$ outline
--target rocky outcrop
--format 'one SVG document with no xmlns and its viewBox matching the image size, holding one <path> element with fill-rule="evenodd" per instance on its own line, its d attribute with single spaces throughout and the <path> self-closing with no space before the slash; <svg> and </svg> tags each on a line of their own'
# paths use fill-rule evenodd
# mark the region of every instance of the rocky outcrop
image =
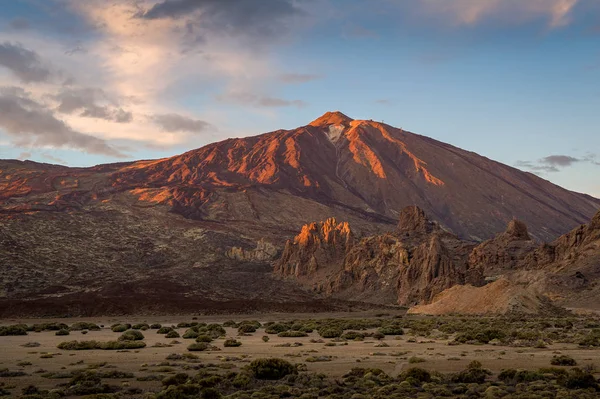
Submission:
<svg viewBox="0 0 600 399">
<path fill-rule="evenodd" d="M 262 239 L 258 241 L 255 249 L 247 250 L 240 247 L 233 247 L 226 251 L 226 256 L 230 259 L 241 261 L 258 262 L 266 262 L 273 261 L 277 256 L 279 252 L 276 246 Z"/>
<path fill-rule="evenodd" d="M 303 278 L 312 279 L 319 272 L 323 271 L 331 265 L 342 262 L 347 251 L 354 244 L 354 236 L 347 222 L 338 223 L 334 217 L 323 222 L 307 224 L 303 226 L 300 233 L 292 240 L 287 240 L 282 256 L 275 266 L 275 272 L 283 276 L 293 276 L 297 278 Z"/>
<path fill-rule="evenodd" d="M 482 269 L 482 273 L 488 276 L 498 275 L 508 270 L 513 270 L 521 266 L 525 255 L 538 247 L 538 244 L 530 238 L 527 227 L 523 222 L 513 219 L 509 223 L 505 232 L 498 235 L 494 238 L 486 241 L 475 248 L 469 256 L 469 265 L 473 268 L 478 268 Z"/>
<path fill-rule="evenodd" d="M 345 298 L 351 298 L 380 303 L 395 303 L 405 305 L 429 301 L 438 293 L 457 284 L 471 283 L 478 285 L 484 281 L 478 269 L 471 270 L 467 261 L 469 253 L 473 246 L 444 231 L 428 219 L 420 208 L 412 206 L 402 210 L 397 231 L 364 238 L 349 245 L 347 236 L 337 233 L 340 229 L 332 229 L 332 223 L 318 224 L 314 223 L 304 227 L 302 233 L 292 242 L 288 242 L 284 254 L 275 267 L 275 272 L 283 276 L 293 276 L 319 293 Z M 325 229 L 330 234 L 323 234 Z M 347 225 L 341 231 L 348 229 Z"/>
<path fill-rule="evenodd" d="M 591 257 L 600 259 L 600 211 L 592 219 L 589 224 L 579 226 L 568 233 L 561 236 L 553 242 L 543 245 L 526 257 L 524 261 L 524 266 L 542 268 L 552 265 L 564 268 Z"/>
</svg>

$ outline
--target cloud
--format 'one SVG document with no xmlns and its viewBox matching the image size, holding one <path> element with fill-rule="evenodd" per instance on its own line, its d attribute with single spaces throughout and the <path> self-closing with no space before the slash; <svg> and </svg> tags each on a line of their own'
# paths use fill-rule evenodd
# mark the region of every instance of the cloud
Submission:
<svg viewBox="0 0 600 399">
<path fill-rule="evenodd" d="M 205 33 L 216 35 L 224 35 L 241 37 L 245 39 L 267 39 L 271 40 L 278 37 L 288 29 L 290 19 L 305 14 L 303 10 L 297 6 L 297 1 L 291 0 L 263 0 L 259 1 L 237 0 L 227 0 L 223 1 L 211 0 L 164 0 L 155 4 L 147 10 L 137 13 L 138 17 L 146 20 L 167 19 L 186 19 L 188 32 L 196 32 L 195 37 L 203 37 Z"/>
<path fill-rule="evenodd" d="M 558 167 L 567 167 L 573 164 L 582 161 L 579 159 L 571 156 L 563 155 L 552 155 L 541 159 L 539 162 L 548 165 Z"/>
<path fill-rule="evenodd" d="M 177 114 L 172 113 L 170 114 L 161 114 L 153 115 L 149 117 L 151 121 L 163 130 L 167 132 L 180 132 L 199 133 L 211 128 L 213 128 L 212 125 L 204 121 L 191 118 Z"/>
<path fill-rule="evenodd" d="M 556 28 L 568 25 L 572 20 L 572 13 L 576 6 L 585 0 L 417 0 L 409 2 L 402 0 L 383 0 L 389 4 L 395 5 L 403 12 L 412 17 L 428 18 L 435 17 L 439 22 L 462 26 L 473 26 L 487 23 L 491 21 L 499 21 L 505 24 L 519 24 L 536 20 L 545 19 L 548 27 Z"/>
<path fill-rule="evenodd" d="M 376 104 L 383 105 L 390 105 L 394 102 L 392 100 L 388 99 L 379 99 L 374 101 Z"/>
<path fill-rule="evenodd" d="M 24 83 L 37 82 L 45 82 L 51 79 L 53 74 L 49 67 L 44 64 L 36 52 L 26 49 L 22 45 L 5 42 L 0 44 L 0 65 L 8 69 Z"/>
<path fill-rule="evenodd" d="M 103 140 L 93 136 L 76 131 L 55 116 L 53 112 L 40 103 L 34 100 L 22 88 L 6 87 L 0 90 L 0 129 L 13 138 L 13 143 L 18 146 L 68 148 L 81 150 L 88 153 L 104 155 L 114 157 L 124 157 L 122 153 L 110 146 Z"/>
<path fill-rule="evenodd" d="M 58 157 L 47 153 L 43 153 L 41 156 L 45 159 L 58 164 L 67 165 L 68 163 L 64 160 Z"/>
<path fill-rule="evenodd" d="M 32 155 L 30 152 L 23 152 L 19 155 L 18 159 L 21 160 L 23 160 L 30 159 Z"/>
<path fill-rule="evenodd" d="M 57 111 L 64 114 L 72 114 L 80 110 L 79 116 L 102 119 L 119 123 L 128 123 L 132 121 L 133 117 L 132 113 L 116 107 L 111 102 L 106 94 L 102 89 L 86 88 L 80 88 L 76 89 L 70 88 L 66 88 L 57 94 L 51 97 L 58 102 Z"/>
<path fill-rule="evenodd" d="M 600 166 L 600 162 L 598 162 L 596 154 L 588 153 L 583 157 L 579 158 L 567 155 L 551 155 L 540 159 L 534 162 L 530 161 L 517 161 L 514 166 L 516 167 L 534 172 L 547 173 L 558 172 L 563 168 L 569 167 L 577 163 L 589 163 L 595 165 Z"/>
<path fill-rule="evenodd" d="M 315 80 L 320 79 L 321 75 L 311 74 L 289 73 L 280 75 L 279 80 L 285 83 L 293 84 L 300 83 L 304 83 Z"/>
<path fill-rule="evenodd" d="M 560 170 L 556 166 L 548 165 L 542 165 L 529 161 L 518 161 L 515 163 L 515 167 L 527 170 L 536 174 L 557 172 Z"/>
<path fill-rule="evenodd" d="M 276 108 L 279 107 L 288 107 L 293 106 L 298 108 L 302 108 L 308 105 L 307 103 L 301 100 L 288 100 L 274 97 L 258 95 L 251 93 L 245 92 L 233 91 L 217 96 L 217 99 L 221 101 L 226 102 L 249 105 L 256 107 Z"/>
</svg>

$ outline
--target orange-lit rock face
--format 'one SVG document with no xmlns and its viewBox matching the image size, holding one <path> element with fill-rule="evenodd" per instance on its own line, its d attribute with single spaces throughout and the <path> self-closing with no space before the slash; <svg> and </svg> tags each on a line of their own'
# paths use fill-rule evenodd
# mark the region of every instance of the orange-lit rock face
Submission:
<svg viewBox="0 0 600 399">
<path fill-rule="evenodd" d="M 30 209 L 32 205 L 64 204 L 53 200 L 58 191 L 62 197 L 70 191 L 91 191 L 86 201 L 103 201 L 121 193 L 132 193 L 142 202 L 169 205 L 172 211 L 188 218 L 207 218 L 211 220 L 251 220 L 268 223 L 291 223 L 297 227 L 315 218 L 322 219 L 348 211 L 367 223 L 393 223 L 406 205 L 418 205 L 446 228 L 464 237 L 480 240 L 490 238 L 515 217 L 528 224 L 532 238 L 550 240 L 587 219 L 600 205 L 598 201 L 556 187 L 538 178 L 440 142 L 380 123 L 366 120 L 354 120 L 339 112 L 329 112 L 306 126 L 291 130 L 280 130 L 252 137 L 225 140 L 171 158 L 77 169 L 15 161 L 0 164 L 0 200 L 9 201 L 11 209 Z M 305 212 L 318 209 L 309 220 Z M 74 198 L 69 206 L 77 206 L 79 198 Z M 14 198 L 24 199 L 15 204 Z"/>
</svg>

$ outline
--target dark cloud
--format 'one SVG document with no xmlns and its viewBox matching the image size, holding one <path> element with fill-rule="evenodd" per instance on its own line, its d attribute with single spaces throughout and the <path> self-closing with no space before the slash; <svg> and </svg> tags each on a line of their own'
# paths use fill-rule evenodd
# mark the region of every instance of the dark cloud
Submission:
<svg viewBox="0 0 600 399">
<path fill-rule="evenodd" d="M 165 131 L 170 132 L 180 132 L 199 133 L 214 127 L 209 123 L 204 121 L 191 118 L 177 114 L 172 113 L 170 114 L 157 114 L 149 117 L 151 121 Z"/>
<path fill-rule="evenodd" d="M 269 108 L 282 107 L 288 107 L 293 106 L 298 108 L 302 108 L 308 105 L 307 103 L 301 100 L 289 100 L 273 97 L 256 95 L 251 93 L 241 92 L 235 92 L 233 93 L 228 93 L 223 95 L 217 96 L 217 99 L 224 102 L 229 102 L 246 105 L 251 105 L 257 107 L 265 107 Z"/>
<path fill-rule="evenodd" d="M 115 157 L 124 157 L 122 153 L 110 146 L 103 140 L 74 130 L 63 121 L 57 118 L 52 111 L 29 97 L 28 93 L 19 88 L 1 88 L 0 93 L 0 130 L 12 137 L 16 145 L 34 147 L 42 147 L 46 146 L 77 149 L 89 153 L 100 154 Z"/>
<path fill-rule="evenodd" d="M 598 162 L 596 154 L 588 153 L 583 157 L 579 158 L 566 155 L 553 155 L 545 157 L 534 162 L 530 161 L 518 161 L 515 163 L 515 167 L 531 171 L 535 173 L 545 173 L 558 172 L 562 168 L 569 167 L 576 163 L 589 163 L 600 166 L 600 162 Z"/>
<path fill-rule="evenodd" d="M 57 111 L 64 114 L 72 114 L 78 111 L 80 116 L 92 118 L 102 119 L 119 123 L 130 123 L 133 119 L 133 115 L 129 112 L 117 107 L 112 103 L 103 90 L 91 88 L 80 88 L 76 89 L 66 88 L 59 93 L 51 97 L 60 104 L 58 104 Z"/>
<path fill-rule="evenodd" d="M 288 73 L 290 74 L 282 74 L 280 77 L 280 81 L 287 83 L 293 84 L 300 83 L 304 83 L 315 80 L 320 79 L 321 75 L 311 74 Z"/>
<path fill-rule="evenodd" d="M 22 81 L 26 83 L 35 82 L 44 82 L 48 81 L 53 77 L 53 73 L 49 67 L 44 64 L 38 54 L 25 48 L 19 44 L 13 44 L 9 42 L 0 43 L 0 65 L 8 69 Z"/>
<path fill-rule="evenodd" d="M 570 166 L 573 164 L 582 161 L 579 159 L 571 156 L 561 155 L 552 155 L 544 158 L 539 161 L 540 163 L 552 166 L 559 167 L 565 167 Z"/>
<path fill-rule="evenodd" d="M 207 32 L 252 38 L 272 39 L 287 31 L 289 19 L 305 14 L 297 5 L 295 0 L 262 0 L 258 1 L 240 0 L 163 0 L 144 12 L 139 13 L 138 17 L 146 19 L 161 19 L 165 18 L 178 19 L 185 19 L 189 21 L 187 29 L 197 32 L 190 36 L 203 40 L 205 36 L 201 32 Z"/>
<path fill-rule="evenodd" d="M 551 165 L 543 165 L 529 161 L 518 161 L 515 163 L 515 167 L 529 171 L 538 174 L 557 172 L 560 170 L 556 167 Z"/>
</svg>

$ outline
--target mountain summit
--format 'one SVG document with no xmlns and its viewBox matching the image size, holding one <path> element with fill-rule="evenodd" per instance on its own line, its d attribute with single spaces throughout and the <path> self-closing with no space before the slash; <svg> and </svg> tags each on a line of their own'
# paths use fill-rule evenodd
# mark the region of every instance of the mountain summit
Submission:
<svg viewBox="0 0 600 399">
<path fill-rule="evenodd" d="M 305 230 L 307 241 L 320 251 L 315 260 L 338 256 L 355 238 L 393 231 L 408 243 L 429 236 L 427 247 L 444 254 L 447 234 L 472 242 L 491 238 L 514 219 L 527 223 L 528 231 L 516 222 L 512 222 L 510 242 L 519 247 L 530 247 L 538 240 L 550 241 L 590 219 L 600 207 L 600 200 L 560 188 L 540 178 L 461 149 L 381 123 L 368 120 L 354 120 L 339 112 L 331 112 L 304 126 L 291 130 L 279 130 L 257 136 L 225 140 L 167 159 L 76 168 L 10 160 L 0 162 L 0 296 L 0 314 L 66 314 L 73 311 L 91 314 L 178 309 L 219 308 L 311 310 L 320 305 L 304 290 L 274 278 L 270 263 L 302 226 L 313 221 L 330 220 Z M 457 278 L 438 282 L 443 289 L 452 281 L 467 281 L 461 270 Z M 317 241 L 322 236 L 336 247 L 333 252 Z M 533 239 L 522 244 L 519 237 Z M 476 255 L 487 259 L 487 252 L 483 252 Z M 488 247 L 499 247 L 496 239 Z"/>
</svg>

